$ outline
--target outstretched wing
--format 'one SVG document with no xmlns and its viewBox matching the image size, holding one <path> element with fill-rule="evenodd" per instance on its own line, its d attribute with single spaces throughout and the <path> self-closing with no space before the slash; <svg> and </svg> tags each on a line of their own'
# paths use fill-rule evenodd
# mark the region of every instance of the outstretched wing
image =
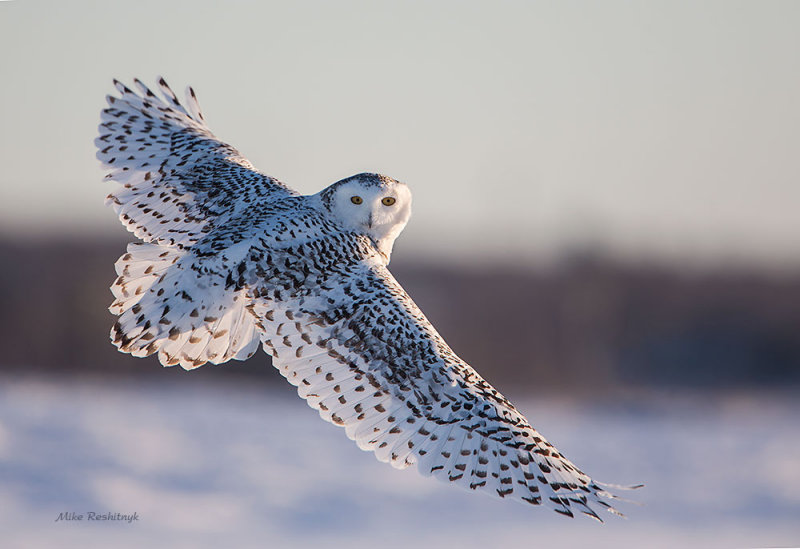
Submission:
<svg viewBox="0 0 800 549">
<path fill-rule="evenodd" d="M 273 362 L 312 408 L 318 409 L 323 418 L 345 428 L 347 435 L 365 450 L 374 451 L 378 459 L 401 469 L 415 464 L 420 472 L 471 489 L 536 505 L 546 505 L 569 517 L 578 511 L 599 519 L 596 508 L 616 512 L 606 500 L 614 497 L 564 457 L 528 423 L 512 404 L 455 355 L 403 289 L 382 265 L 361 263 L 320 274 L 317 287 L 291 299 L 282 299 L 282 289 L 256 288 L 251 309 L 257 318 L 265 350 L 273 355 Z M 308 277 L 303 260 L 295 264 L 284 261 L 287 279 Z"/>
<path fill-rule="evenodd" d="M 147 242 L 188 247 L 214 228 L 243 213 L 251 204 L 298 194 L 277 180 L 259 172 L 233 147 L 217 139 L 206 125 L 193 89 L 187 88 L 187 106 L 183 107 L 162 77 L 157 81 L 163 97 L 158 96 L 138 80 L 133 80 L 139 94 L 115 80 L 120 97 L 107 96 L 109 107 L 102 111 L 98 137 L 95 141 L 98 159 L 111 170 L 105 178 L 121 183 L 122 187 L 107 197 L 123 224 L 138 237 Z"/>
</svg>

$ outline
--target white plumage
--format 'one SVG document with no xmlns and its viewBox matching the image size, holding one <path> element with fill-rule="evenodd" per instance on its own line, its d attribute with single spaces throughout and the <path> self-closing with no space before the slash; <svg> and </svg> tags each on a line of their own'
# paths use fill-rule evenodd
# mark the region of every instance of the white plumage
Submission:
<svg viewBox="0 0 800 549">
<path fill-rule="evenodd" d="M 115 81 L 120 96 L 108 98 L 96 141 L 100 161 L 112 171 L 106 177 L 122 185 L 107 198 L 123 224 L 143 242 L 132 243 L 116 265 L 118 277 L 111 288 L 116 299 L 109 309 L 119 317 L 110 335 L 119 349 L 139 357 L 157 353 L 162 364 L 188 368 L 252 356 L 260 342 L 279 370 L 324 419 L 342 427 L 361 449 L 373 451 L 378 459 L 401 469 L 415 464 L 419 471 L 473 490 L 551 508 L 570 517 L 577 511 L 599 519 L 595 508 L 616 512 L 606 500 L 615 497 L 566 459 L 530 425 L 515 407 L 454 353 L 387 269 L 394 241 L 409 221 L 412 197 L 406 185 L 381 174 L 359 174 L 333 184 L 314 195 L 303 196 L 257 170 L 232 147 L 216 139 L 206 125 L 192 88 L 188 89 L 185 109 L 163 79 L 158 80 L 162 98 L 135 79 L 138 93 Z"/>
</svg>

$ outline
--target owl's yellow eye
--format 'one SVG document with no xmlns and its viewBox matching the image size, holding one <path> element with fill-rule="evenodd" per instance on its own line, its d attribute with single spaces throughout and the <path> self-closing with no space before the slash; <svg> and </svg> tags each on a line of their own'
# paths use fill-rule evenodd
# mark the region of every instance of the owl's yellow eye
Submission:
<svg viewBox="0 0 800 549">
<path fill-rule="evenodd" d="M 396 200 L 394 197 L 386 197 L 381 200 L 383 205 L 388 206 L 395 204 Z"/>
<path fill-rule="evenodd" d="M 358 205 L 363 203 L 363 198 L 357 195 L 353 195 L 350 199 L 352 203 Z"/>
</svg>

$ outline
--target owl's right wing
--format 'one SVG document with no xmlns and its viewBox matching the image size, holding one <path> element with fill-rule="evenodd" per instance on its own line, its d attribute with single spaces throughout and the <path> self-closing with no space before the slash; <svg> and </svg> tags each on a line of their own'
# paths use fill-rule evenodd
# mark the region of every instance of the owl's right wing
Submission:
<svg viewBox="0 0 800 549">
<path fill-rule="evenodd" d="M 273 356 L 273 363 L 323 419 L 343 427 L 361 449 L 373 451 L 378 459 L 399 468 L 415 465 L 421 473 L 477 491 L 530 504 L 546 506 L 569 517 L 579 512 L 598 519 L 597 509 L 617 513 L 607 500 L 615 497 L 570 462 L 530 425 L 523 415 L 471 367 L 455 355 L 387 269 L 379 265 L 336 263 L 324 271 L 310 274 L 304 260 L 280 259 L 281 275 L 252 288 L 250 310 L 255 316 L 265 350 Z M 293 297 L 294 280 L 308 281 Z M 307 286 L 310 275 L 316 282 L 313 287 Z"/>
<path fill-rule="evenodd" d="M 106 97 L 110 106 L 102 111 L 98 137 L 95 141 L 98 158 L 110 171 L 105 178 L 123 184 L 120 189 L 107 197 L 124 226 L 142 240 L 168 246 L 189 247 L 214 228 L 243 213 L 250 205 L 298 194 L 277 180 L 258 171 L 234 148 L 216 138 L 206 124 L 193 90 L 188 87 L 186 107 L 182 106 L 163 78 L 158 78 L 158 84 L 163 97 L 155 94 L 138 80 L 133 80 L 139 94 L 115 80 L 115 85 L 120 95 Z"/>
</svg>

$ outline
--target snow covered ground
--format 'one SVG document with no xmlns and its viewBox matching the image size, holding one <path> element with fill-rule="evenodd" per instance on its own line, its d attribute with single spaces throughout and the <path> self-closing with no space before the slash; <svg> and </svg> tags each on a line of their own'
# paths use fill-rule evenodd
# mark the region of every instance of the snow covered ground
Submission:
<svg viewBox="0 0 800 549">
<path fill-rule="evenodd" d="M 534 425 L 585 471 L 602 481 L 626 484 L 645 482 L 647 487 L 627 494 L 644 505 L 620 504 L 628 519 L 609 516 L 603 525 L 585 518 L 567 519 L 552 512 L 473 494 L 380 463 L 346 439 L 343 430 L 323 421 L 294 394 L 293 388 L 196 384 L 187 373 L 186 382 L 129 384 L 10 378 L 0 379 L 0 547 L 161 547 L 498 547 L 502 546 L 703 547 L 800 546 L 800 398 L 770 394 L 706 399 L 686 396 L 659 396 L 601 404 L 562 400 L 516 400 Z M 138 513 L 137 521 L 55 521 L 60 513 Z"/>
</svg>

